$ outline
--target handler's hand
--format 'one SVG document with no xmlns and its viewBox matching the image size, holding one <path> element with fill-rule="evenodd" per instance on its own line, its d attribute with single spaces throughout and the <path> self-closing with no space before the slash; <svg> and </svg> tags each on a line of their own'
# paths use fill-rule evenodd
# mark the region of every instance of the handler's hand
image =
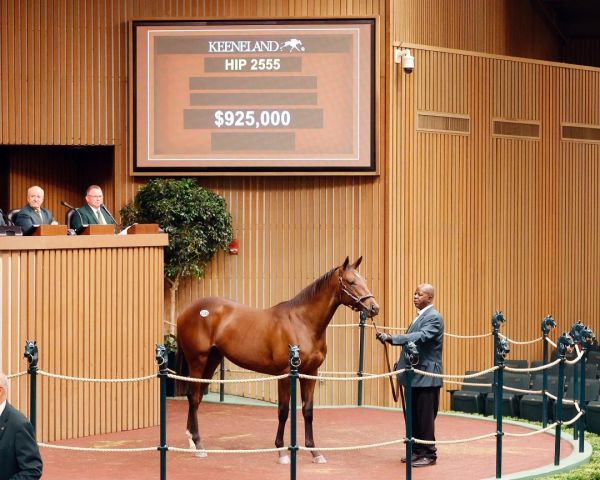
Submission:
<svg viewBox="0 0 600 480">
<path fill-rule="evenodd" d="M 385 333 L 379 332 L 377 332 L 376 335 L 377 340 L 378 340 L 382 343 L 391 343 L 391 335 Z"/>
</svg>

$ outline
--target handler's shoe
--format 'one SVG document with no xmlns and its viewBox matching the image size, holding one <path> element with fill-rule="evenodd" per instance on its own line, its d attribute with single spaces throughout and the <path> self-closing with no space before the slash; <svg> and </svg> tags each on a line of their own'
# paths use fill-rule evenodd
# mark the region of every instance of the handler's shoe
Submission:
<svg viewBox="0 0 600 480">
<path fill-rule="evenodd" d="M 422 457 L 412 462 L 412 466 L 415 467 L 423 467 L 433 465 L 437 464 L 436 463 L 436 458 L 424 457 Z"/>
<path fill-rule="evenodd" d="M 417 456 L 413 454 L 411 458 L 412 463 L 414 464 L 414 462 L 423 457 Z M 400 460 L 401 460 L 401 463 L 406 463 L 407 459 L 406 460 L 406 456 L 402 456 Z"/>
</svg>

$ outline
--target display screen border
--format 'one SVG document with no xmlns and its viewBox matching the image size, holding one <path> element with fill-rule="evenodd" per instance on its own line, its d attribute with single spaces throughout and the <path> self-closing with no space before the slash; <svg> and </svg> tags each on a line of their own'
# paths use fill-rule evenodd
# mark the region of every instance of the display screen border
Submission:
<svg viewBox="0 0 600 480">
<path fill-rule="evenodd" d="M 130 133 L 131 175 L 224 175 L 338 175 L 345 174 L 368 175 L 378 175 L 377 155 L 378 151 L 377 123 L 378 113 L 378 50 L 377 45 L 378 17 L 360 17 L 328 18 L 315 18 L 263 20 L 212 20 L 208 21 L 186 20 L 152 20 L 138 19 L 130 21 L 130 47 L 129 64 L 131 77 L 129 93 L 130 99 Z M 357 24 L 357 23 L 369 25 L 369 44 L 368 67 L 370 74 L 370 116 L 368 137 L 370 146 L 368 164 L 364 166 L 348 165 L 339 160 L 329 162 L 319 159 L 323 163 L 318 166 L 268 166 L 253 164 L 250 159 L 247 166 L 236 166 L 228 167 L 224 165 L 198 166 L 175 165 L 171 166 L 143 166 L 139 164 L 137 145 L 141 142 L 147 142 L 147 136 L 139 133 L 137 115 L 139 98 L 136 92 L 140 86 L 148 91 L 149 86 L 144 78 L 139 79 L 137 70 L 138 48 L 136 40 L 136 32 L 139 27 L 147 27 L 220 26 L 250 26 L 260 28 L 261 26 L 330 25 L 338 27 L 344 24 Z"/>
</svg>

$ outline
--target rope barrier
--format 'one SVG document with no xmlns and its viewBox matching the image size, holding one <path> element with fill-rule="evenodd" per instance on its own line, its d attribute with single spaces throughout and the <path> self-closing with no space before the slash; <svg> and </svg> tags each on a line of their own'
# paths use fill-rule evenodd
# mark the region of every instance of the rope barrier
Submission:
<svg viewBox="0 0 600 480">
<path fill-rule="evenodd" d="M 157 378 L 157 374 L 153 374 L 141 377 L 130 378 L 122 379 L 100 379 L 80 377 L 76 377 L 50 373 L 40 369 L 38 370 L 38 374 L 52 378 L 63 380 L 78 381 L 84 382 L 109 383 L 120 383 L 135 382 L 144 381 Z"/>
<path fill-rule="evenodd" d="M 461 385 L 465 386 L 482 387 L 486 387 L 491 388 L 493 384 L 489 383 L 471 383 L 467 382 L 455 381 L 444 380 L 444 383 L 448 383 Z"/>
<path fill-rule="evenodd" d="M 331 371 L 320 371 L 318 373 L 319 377 L 329 375 L 355 375 L 357 379 L 362 378 L 365 376 L 370 376 L 377 375 L 369 372 L 362 372 L 363 377 L 359 377 L 356 371 L 343 372 Z M 250 370 L 232 369 L 227 368 L 223 371 L 230 373 L 247 374 L 253 374 L 256 373 Z M 217 371 L 213 374 L 215 375 L 219 372 Z M 176 372 L 170 371 L 171 374 Z"/>
<path fill-rule="evenodd" d="M 341 452 L 382 447 L 409 442 L 425 445 L 466 443 L 505 435 L 511 437 L 527 437 L 546 432 L 560 425 L 569 426 L 578 421 L 585 413 L 580 407 L 578 401 L 562 398 L 563 404 L 573 405 L 578 412 L 571 420 L 563 422 L 556 422 L 549 426 L 525 433 L 493 432 L 468 438 L 448 440 L 424 440 L 415 438 L 409 439 L 405 438 L 370 444 L 339 447 L 305 447 L 294 445 L 297 450 L 306 451 Z M 241 450 L 180 448 L 178 447 L 161 446 L 133 448 L 99 448 L 56 445 L 40 442 L 39 447 L 71 451 L 113 453 L 140 453 L 144 452 L 167 451 L 196 454 L 243 454 L 287 452 L 289 447 L 255 449 Z M 551 368 L 560 363 L 562 359 L 557 359 L 551 363 L 537 367 L 527 368 L 504 367 L 494 366 L 486 370 L 469 374 L 439 374 L 416 369 L 412 369 L 415 374 L 427 377 L 440 378 L 446 383 L 491 388 L 492 384 L 476 383 L 460 381 L 483 376 L 502 368 L 509 372 L 522 373 L 529 373 Z M 321 381 L 359 381 L 391 377 L 404 373 L 406 369 L 381 374 L 349 372 L 320 372 L 317 376 L 298 373 L 298 378 Z M 166 377 L 176 380 L 194 383 L 215 384 L 252 383 L 265 382 L 290 378 L 288 373 L 276 376 L 268 376 L 257 378 L 218 380 L 186 377 L 175 374 L 172 370 L 168 370 Z M 70 376 L 47 372 L 40 369 L 39 374 L 48 377 L 63 380 L 104 383 L 140 382 L 158 378 L 158 374 L 132 378 L 90 378 Z M 532 344 L 544 339 L 556 347 L 556 344 L 546 337 L 540 337 L 530 341 L 511 340 L 506 335 L 499 335 L 509 343 L 523 345 Z M 503 386 L 503 390 L 525 394 L 540 394 L 545 392 Z M 490 337 L 492 334 L 473 335 L 465 336 L 446 333 L 445 336 L 462 339 L 474 339 Z M 565 361 L 571 365 L 578 363 L 583 357 L 586 351 L 582 351 L 575 345 L 577 358 Z M 342 324 L 330 326 L 339 328 L 363 326 L 376 329 L 375 325 Z M 226 372 L 247 374 L 252 372 L 248 370 L 227 369 Z M 20 377 L 29 373 L 26 371 L 8 375 L 8 379 Z M 392 330 L 405 331 L 406 328 L 380 327 L 381 330 Z M 557 400 L 556 396 L 546 392 L 547 397 Z M 164 322 L 176 326 L 171 321 Z"/>
<path fill-rule="evenodd" d="M 569 426 L 576 422 L 584 413 L 583 411 L 579 411 L 579 413 L 574 417 L 570 420 L 562 423 L 563 426 Z"/>
<path fill-rule="evenodd" d="M 394 440 L 372 444 L 361 445 L 345 447 L 308 447 L 298 446 L 299 450 L 307 451 L 311 452 L 316 451 L 330 452 L 343 451 L 349 451 L 365 449 L 382 447 L 406 442 L 406 438 L 402 438 L 400 439 Z"/>
<path fill-rule="evenodd" d="M 377 326 L 379 327 L 376 327 L 380 330 L 399 331 L 406 331 L 407 329 L 408 328 L 400 327 L 399 327 Z M 329 328 L 341 328 L 358 327 L 362 326 L 359 324 L 333 324 L 328 327 Z M 361 325 L 363 326 L 367 328 L 375 328 L 375 326 L 370 324 L 365 324 L 365 325 Z"/>
<path fill-rule="evenodd" d="M 497 434 L 494 432 L 474 437 L 464 438 L 466 439 L 446 440 L 437 440 L 433 441 L 429 440 L 413 439 L 414 443 L 417 443 L 425 445 L 445 444 L 449 444 L 464 443 L 472 441 L 476 441 L 488 438 L 495 437 Z"/>
<path fill-rule="evenodd" d="M 513 340 L 506 336 L 500 333 L 499 332 L 499 336 L 504 339 L 513 344 L 523 345 L 532 344 L 537 342 L 543 340 L 544 337 L 540 337 L 529 341 L 521 341 Z"/>
<path fill-rule="evenodd" d="M 286 378 L 290 375 L 284 374 L 277 376 L 264 377 L 260 378 L 246 379 L 237 379 L 217 380 L 194 378 L 171 374 L 167 374 L 167 377 L 172 379 L 194 383 L 220 384 L 237 383 L 264 382 L 278 380 Z"/>
<path fill-rule="evenodd" d="M 541 391 L 536 391 L 521 389 L 513 387 L 510 387 L 503 385 L 503 390 L 509 391 L 512 392 L 528 394 L 532 394 L 537 393 L 541 394 L 543 392 Z"/>
<path fill-rule="evenodd" d="M 423 371 L 418 369 L 414 369 L 414 372 L 421 375 L 436 378 L 441 378 L 443 379 L 447 377 L 453 378 L 460 377 L 459 375 L 450 375 L 438 374 L 430 372 Z M 487 370 L 480 372 L 479 371 L 477 375 L 470 374 L 469 376 L 465 375 L 464 378 L 482 375 L 498 369 L 500 367 L 496 366 Z"/>
<path fill-rule="evenodd" d="M 557 344 L 554 342 L 548 337 L 546 337 L 546 341 L 555 348 L 557 348 Z"/>
<path fill-rule="evenodd" d="M 575 345 L 577 353 L 577 357 L 575 359 L 571 360 L 566 360 L 565 363 L 571 365 L 576 364 L 580 361 L 584 354 L 584 351 L 580 351 L 577 345 Z"/>
<path fill-rule="evenodd" d="M 514 437 L 526 437 L 536 435 L 542 433 L 543 433 L 556 427 L 559 424 L 556 422 L 551 425 L 548 425 L 547 427 L 532 431 L 532 432 L 523 433 L 519 433 L 503 432 L 505 436 Z"/>
<path fill-rule="evenodd" d="M 401 373 L 405 372 L 405 368 L 397 371 L 387 373 L 379 374 L 371 374 L 367 376 L 363 377 L 351 377 L 329 378 L 325 378 L 323 377 L 304 374 L 299 374 L 298 377 L 301 378 L 315 380 L 341 381 L 343 381 L 369 380 L 388 377 L 397 375 Z"/>
<path fill-rule="evenodd" d="M 196 453 L 217 454 L 236 454 L 265 453 L 270 453 L 286 451 L 288 450 L 288 447 L 270 448 L 261 449 L 239 450 L 213 449 L 200 449 L 173 447 L 169 446 L 167 450 L 182 453 L 191 453 L 198 454 Z"/>
<path fill-rule="evenodd" d="M 448 333 L 444 333 L 444 336 L 463 339 L 472 339 L 483 338 L 487 337 L 492 336 L 492 333 L 483 334 L 479 335 L 460 335 Z"/>
<path fill-rule="evenodd" d="M 85 447 L 81 447 L 58 445 L 54 445 L 41 442 L 38 442 L 38 446 L 45 448 L 63 450 L 73 451 L 90 452 L 113 453 L 134 453 L 147 452 L 151 451 L 153 452 L 157 450 L 157 447 L 124 448 L 117 449 L 113 448 L 101 448 Z"/>
<path fill-rule="evenodd" d="M 556 359 L 556 360 L 548 364 L 537 367 L 523 368 L 510 367 L 506 366 L 504 371 L 507 371 L 517 373 L 525 373 L 541 371 L 545 369 L 547 369 L 551 368 L 559 363 L 560 363 L 560 359 Z"/>
</svg>

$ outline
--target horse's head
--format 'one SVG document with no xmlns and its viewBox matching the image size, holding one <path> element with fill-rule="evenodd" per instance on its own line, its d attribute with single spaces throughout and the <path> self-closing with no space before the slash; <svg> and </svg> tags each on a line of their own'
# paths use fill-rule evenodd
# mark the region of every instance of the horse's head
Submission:
<svg viewBox="0 0 600 480">
<path fill-rule="evenodd" d="M 340 294 L 341 302 L 356 311 L 362 311 L 369 317 L 375 317 L 379 312 L 379 306 L 367 286 L 364 280 L 356 271 L 362 260 L 362 255 L 351 265 L 347 256 L 343 266 L 338 267 L 338 276 L 340 288 Z"/>
</svg>

